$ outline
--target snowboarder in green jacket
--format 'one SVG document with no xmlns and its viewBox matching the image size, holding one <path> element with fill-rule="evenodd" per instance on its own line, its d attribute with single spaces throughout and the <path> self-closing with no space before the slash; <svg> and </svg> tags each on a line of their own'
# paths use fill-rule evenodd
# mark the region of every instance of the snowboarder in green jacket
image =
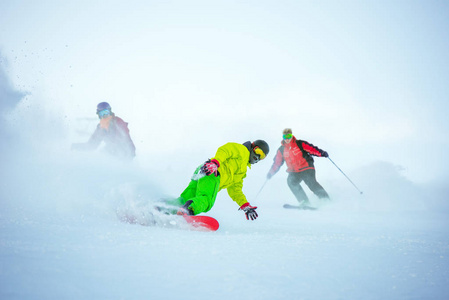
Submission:
<svg viewBox="0 0 449 300">
<path fill-rule="evenodd" d="M 258 216 L 256 211 L 257 207 L 250 205 L 242 191 L 243 185 L 243 180 L 246 176 L 247 168 L 265 158 L 269 152 L 269 146 L 264 140 L 257 140 L 253 142 L 248 141 L 242 144 L 231 142 L 219 147 L 214 157 L 208 160 L 196 169 L 187 188 L 183 191 L 178 199 L 176 199 L 177 205 L 181 206 L 178 214 L 196 215 L 200 213 L 209 211 L 213 207 L 218 192 L 226 188 L 229 195 L 245 213 L 247 219 L 255 220 Z"/>
</svg>

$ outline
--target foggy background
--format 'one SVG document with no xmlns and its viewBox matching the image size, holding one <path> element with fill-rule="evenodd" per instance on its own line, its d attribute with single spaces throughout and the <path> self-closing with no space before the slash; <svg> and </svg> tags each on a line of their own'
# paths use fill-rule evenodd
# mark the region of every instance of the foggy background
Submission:
<svg viewBox="0 0 449 300">
<path fill-rule="evenodd" d="M 14 109 L 21 126 L 33 117 L 30 135 L 38 131 L 39 141 L 50 136 L 68 149 L 70 142 L 86 140 L 96 124 L 95 106 L 99 102 L 108 100 L 116 114 L 128 122 L 138 153 L 137 161 L 148 161 L 166 155 L 184 156 L 181 165 L 212 155 L 217 147 L 229 141 L 243 142 L 263 137 L 271 145 L 273 153 L 280 143 L 282 129 L 290 126 L 298 138 L 306 140 L 329 152 L 332 158 L 348 171 L 378 161 L 385 161 L 402 167 L 404 176 L 416 183 L 444 182 L 448 175 L 445 158 L 448 148 L 447 130 L 448 92 L 448 4 L 440 1 L 406 3 L 402 1 L 359 2 L 309 1 L 248 1 L 244 3 L 237 1 L 169 1 L 132 2 L 74 1 L 59 3 L 52 1 L 1 1 L 0 45 L 2 67 L 16 91 L 27 95 Z M 331 171 L 320 165 L 319 176 L 325 176 Z M 43 123 L 53 122 L 52 130 L 42 130 Z"/>
</svg>

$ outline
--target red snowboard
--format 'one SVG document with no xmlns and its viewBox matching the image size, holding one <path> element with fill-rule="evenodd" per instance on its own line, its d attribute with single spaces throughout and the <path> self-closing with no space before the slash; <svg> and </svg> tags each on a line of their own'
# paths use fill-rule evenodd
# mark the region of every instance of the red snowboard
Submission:
<svg viewBox="0 0 449 300">
<path fill-rule="evenodd" d="M 218 230 L 219 226 L 218 222 L 215 218 L 207 216 L 199 216 L 183 215 L 184 218 L 187 222 L 189 224 L 196 230 L 203 231 L 214 231 Z"/>
</svg>

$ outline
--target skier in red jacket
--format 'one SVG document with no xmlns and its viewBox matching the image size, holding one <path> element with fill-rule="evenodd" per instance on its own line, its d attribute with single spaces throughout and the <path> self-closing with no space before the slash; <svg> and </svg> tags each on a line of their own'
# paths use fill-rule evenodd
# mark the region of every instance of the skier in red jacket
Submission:
<svg viewBox="0 0 449 300">
<path fill-rule="evenodd" d="M 135 156 L 135 146 L 129 134 L 128 124 L 114 114 L 111 110 L 111 106 L 106 102 L 102 102 L 97 105 L 97 114 L 101 122 L 98 124 L 96 129 L 90 138 L 86 143 L 76 143 L 72 144 L 72 150 L 76 150 L 89 151 L 97 149 L 103 141 L 105 144 L 104 150 L 109 154 L 117 158 L 124 160 L 132 160 Z"/>
<path fill-rule="evenodd" d="M 306 206 L 310 204 L 307 196 L 300 184 L 303 180 L 311 191 L 321 199 L 329 199 L 329 196 L 322 186 L 317 182 L 315 172 L 313 156 L 322 157 L 328 157 L 328 153 L 305 141 L 296 139 L 292 134 L 292 130 L 288 128 L 283 130 L 283 141 L 274 158 L 274 162 L 270 170 L 267 175 L 267 179 L 271 179 L 272 176 L 277 173 L 285 160 L 287 167 L 287 171 L 289 174 L 287 180 L 288 185 L 291 190 L 300 204 Z"/>
</svg>

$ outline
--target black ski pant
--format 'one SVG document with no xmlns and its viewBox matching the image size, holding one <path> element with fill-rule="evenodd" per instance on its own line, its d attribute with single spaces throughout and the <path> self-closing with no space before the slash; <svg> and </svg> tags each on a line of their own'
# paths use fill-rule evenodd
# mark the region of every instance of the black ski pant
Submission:
<svg viewBox="0 0 449 300">
<path fill-rule="evenodd" d="M 309 200 L 305 192 L 300 184 L 303 181 L 316 196 L 321 199 L 330 199 L 328 194 L 321 185 L 317 182 L 316 177 L 315 169 L 311 169 L 300 172 L 289 173 L 287 180 L 288 185 L 298 201 L 298 202 L 302 203 L 303 202 L 308 204 Z"/>
</svg>

